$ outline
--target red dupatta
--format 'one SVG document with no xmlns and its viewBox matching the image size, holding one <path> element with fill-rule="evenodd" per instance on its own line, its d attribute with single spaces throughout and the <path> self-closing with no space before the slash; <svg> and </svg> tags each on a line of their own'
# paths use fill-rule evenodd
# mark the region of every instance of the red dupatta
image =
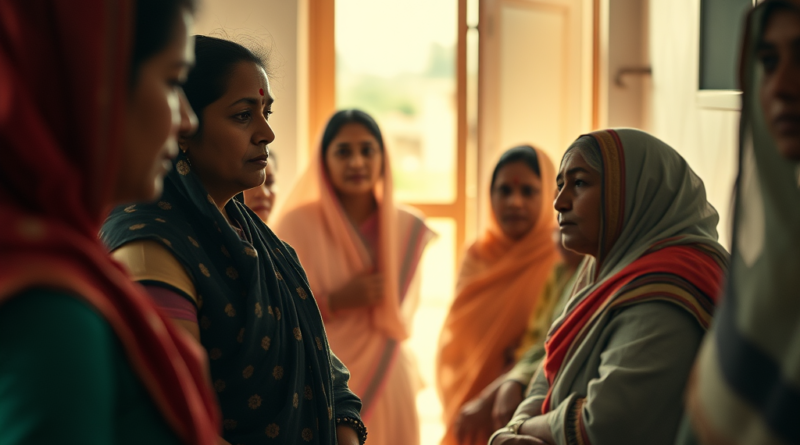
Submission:
<svg viewBox="0 0 800 445">
<path fill-rule="evenodd" d="M 106 319 L 121 342 L 132 367 L 175 432 L 187 444 L 216 444 L 219 418 L 215 398 L 206 382 L 204 354 L 160 313 L 145 294 L 110 257 L 96 235 L 111 201 L 124 126 L 124 108 L 127 100 L 130 38 L 133 17 L 131 2 L 116 0 L 88 0 L 78 3 L 40 0 L 0 1 L 0 143 L 3 158 L 0 171 L 0 305 L 28 288 L 49 288 L 64 291 L 88 303 Z"/>
</svg>

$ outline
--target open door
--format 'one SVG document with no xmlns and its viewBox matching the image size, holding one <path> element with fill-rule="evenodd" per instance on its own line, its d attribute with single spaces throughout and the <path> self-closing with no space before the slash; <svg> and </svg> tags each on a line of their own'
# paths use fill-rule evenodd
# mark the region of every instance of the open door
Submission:
<svg viewBox="0 0 800 445">
<path fill-rule="evenodd" d="M 490 173 L 499 154 L 506 149 L 519 144 L 529 143 L 545 150 L 556 164 L 571 141 L 582 133 L 591 129 L 593 100 L 593 36 L 594 22 L 592 0 L 481 0 L 480 11 L 479 102 L 479 147 L 478 182 L 480 190 L 487 190 Z M 483 193 L 479 193 L 480 216 L 485 217 L 486 202 Z"/>
</svg>

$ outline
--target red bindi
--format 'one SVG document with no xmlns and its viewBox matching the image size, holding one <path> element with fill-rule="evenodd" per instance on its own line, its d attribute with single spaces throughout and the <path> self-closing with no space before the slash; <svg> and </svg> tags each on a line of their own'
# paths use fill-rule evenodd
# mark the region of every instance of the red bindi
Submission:
<svg viewBox="0 0 800 445">
<path fill-rule="evenodd" d="M 263 88 L 260 88 L 259 90 L 259 94 L 262 96 L 264 96 L 264 92 Z"/>
<path fill-rule="evenodd" d="M 517 186 L 521 183 L 520 182 L 519 178 L 515 177 L 513 178 L 512 179 L 512 184 L 513 186 Z"/>
</svg>

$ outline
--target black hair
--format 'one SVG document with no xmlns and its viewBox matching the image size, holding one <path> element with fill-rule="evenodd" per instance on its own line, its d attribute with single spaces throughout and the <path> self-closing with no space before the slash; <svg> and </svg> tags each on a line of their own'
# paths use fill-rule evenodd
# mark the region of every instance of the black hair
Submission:
<svg viewBox="0 0 800 445">
<path fill-rule="evenodd" d="M 786 11 L 798 13 L 800 10 L 796 5 L 789 1 L 783 0 L 774 0 L 764 4 L 763 8 L 765 9 L 761 18 L 762 22 L 762 33 L 765 28 L 766 24 L 774 13 L 780 11 Z"/>
<path fill-rule="evenodd" d="M 235 66 L 241 62 L 252 62 L 266 70 L 266 62 L 264 57 L 233 41 L 207 36 L 197 35 L 195 39 L 195 65 L 189 74 L 183 89 L 190 104 L 199 120 L 198 135 L 202 129 L 203 117 L 203 110 L 224 95 L 227 89 L 230 76 Z"/>
<path fill-rule="evenodd" d="M 381 131 L 376 121 L 370 115 L 363 111 L 356 109 L 349 109 L 336 112 L 329 120 L 324 131 L 322 138 L 322 157 L 325 159 L 328 147 L 344 125 L 351 123 L 357 123 L 363 125 L 376 139 L 382 152 L 384 149 L 384 144 Z"/>
<path fill-rule="evenodd" d="M 148 59 L 163 50 L 175 35 L 175 26 L 180 15 L 184 10 L 194 14 L 197 7 L 197 0 L 136 0 L 135 5 L 135 17 L 133 45 L 131 54 L 130 79 L 129 85 L 135 85 L 141 65 Z"/>
<path fill-rule="evenodd" d="M 537 177 L 541 177 L 540 169 L 537 152 L 531 145 L 522 145 L 521 146 L 513 147 L 502 154 L 492 174 L 490 189 L 494 189 L 496 178 L 500 170 L 507 165 L 512 163 L 521 162 L 527 165 Z"/>
</svg>

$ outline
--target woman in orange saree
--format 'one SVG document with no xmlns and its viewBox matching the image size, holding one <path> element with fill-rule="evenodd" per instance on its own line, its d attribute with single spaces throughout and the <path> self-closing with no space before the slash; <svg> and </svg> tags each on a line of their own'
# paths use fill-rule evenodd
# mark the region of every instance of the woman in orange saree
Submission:
<svg viewBox="0 0 800 445">
<path fill-rule="evenodd" d="M 437 385 L 447 430 L 442 443 L 448 445 L 459 443 L 485 443 L 492 431 L 491 423 L 470 437 L 459 437 L 459 415 L 465 405 L 474 399 L 493 399 L 499 383 L 498 378 L 514 364 L 513 353 L 525 332 L 531 313 L 559 256 L 551 237 L 556 224 L 555 213 L 550 200 L 555 192 L 555 174 L 553 164 L 544 152 L 528 145 L 509 149 L 500 159 L 494 170 L 491 186 L 492 212 L 488 229 L 469 249 L 462 264 L 456 290 L 457 294 L 446 319 L 439 341 L 437 359 Z"/>
<path fill-rule="evenodd" d="M 295 249 L 307 274 L 313 292 L 322 312 L 331 348 L 351 372 L 350 389 L 363 399 L 362 416 L 369 432 L 369 444 L 419 444 L 419 430 L 416 407 L 416 393 L 420 386 L 415 361 L 402 342 L 408 338 L 412 317 L 417 307 L 417 297 L 413 282 L 422 253 L 433 233 L 414 210 L 394 203 L 389 157 L 377 124 L 370 116 L 360 110 L 345 110 L 336 113 L 326 126 L 320 147 L 307 172 L 299 178 L 276 218 L 275 232 Z"/>
</svg>

